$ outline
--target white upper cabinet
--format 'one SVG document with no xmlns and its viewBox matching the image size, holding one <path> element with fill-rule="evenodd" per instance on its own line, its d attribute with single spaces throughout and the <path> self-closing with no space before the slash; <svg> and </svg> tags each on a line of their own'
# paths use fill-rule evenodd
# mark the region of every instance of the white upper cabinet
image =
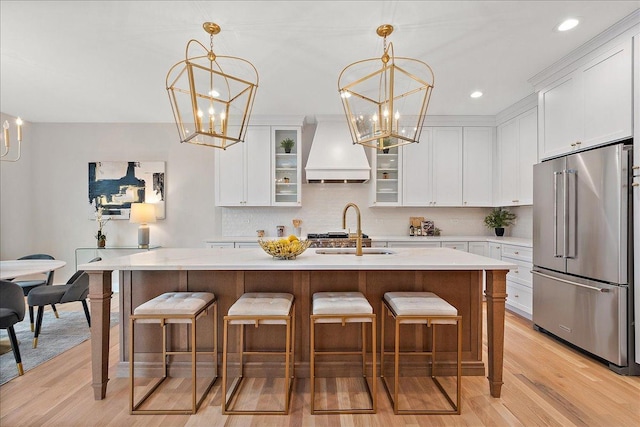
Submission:
<svg viewBox="0 0 640 427">
<path fill-rule="evenodd" d="M 462 206 L 462 127 L 432 127 L 423 129 L 420 143 L 402 147 L 402 166 L 402 206 Z"/>
<path fill-rule="evenodd" d="M 493 200 L 493 166 L 494 128 L 490 127 L 465 127 L 463 130 L 463 181 L 462 185 L 463 193 L 463 206 L 492 206 Z"/>
<path fill-rule="evenodd" d="M 632 40 L 628 39 L 597 55 L 574 71 L 551 83 L 539 91 L 539 108 L 540 158 L 544 159 L 568 153 L 572 151 L 626 138 L 632 137 L 633 104 L 632 95 Z"/>
<path fill-rule="evenodd" d="M 215 165 L 216 183 L 215 200 L 217 206 L 271 206 L 271 128 L 267 126 L 252 126 L 248 128 L 244 143 L 238 143 L 224 150 L 216 150 Z"/>
<path fill-rule="evenodd" d="M 429 206 L 431 199 L 430 189 L 432 177 L 431 158 L 432 128 L 423 128 L 420 139 L 420 143 L 409 144 L 402 147 L 402 205 L 407 206 Z"/>
<path fill-rule="evenodd" d="M 496 206 L 506 206 L 529 205 L 533 203 L 533 166 L 537 161 L 537 109 L 534 108 L 498 126 L 497 135 L 498 180 L 496 202 Z"/>
</svg>

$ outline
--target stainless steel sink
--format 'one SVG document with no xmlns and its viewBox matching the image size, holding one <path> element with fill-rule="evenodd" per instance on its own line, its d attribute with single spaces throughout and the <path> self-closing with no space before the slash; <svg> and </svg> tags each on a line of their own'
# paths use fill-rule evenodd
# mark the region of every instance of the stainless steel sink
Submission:
<svg viewBox="0 0 640 427">
<path fill-rule="evenodd" d="M 356 251 L 356 248 L 323 248 L 315 250 L 317 254 L 344 254 L 355 255 Z M 363 255 L 370 255 L 368 254 L 377 255 L 392 255 L 397 253 L 394 251 L 382 248 L 362 248 Z"/>
</svg>

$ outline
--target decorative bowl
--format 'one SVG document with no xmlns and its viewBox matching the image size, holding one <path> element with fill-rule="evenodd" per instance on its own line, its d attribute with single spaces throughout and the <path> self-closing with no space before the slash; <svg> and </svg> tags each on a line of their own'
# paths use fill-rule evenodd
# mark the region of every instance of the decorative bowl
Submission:
<svg viewBox="0 0 640 427">
<path fill-rule="evenodd" d="M 305 251 L 310 245 L 312 241 L 306 240 L 300 240 L 296 239 L 290 240 L 287 238 L 280 238 L 282 239 L 268 240 L 258 240 L 259 244 L 264 251 L 275 258 L 285 260 L 294 259 Z"/>
</svg>

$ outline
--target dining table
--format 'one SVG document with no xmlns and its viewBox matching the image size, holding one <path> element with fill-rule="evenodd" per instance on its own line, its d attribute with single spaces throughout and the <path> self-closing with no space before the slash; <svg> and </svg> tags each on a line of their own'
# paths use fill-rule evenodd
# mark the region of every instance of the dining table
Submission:
<svg viewBox="0 0 640 427">
<path fill-rule="evenodd" d="M 5 280 L 9 280 L 14 278 L 44 273 L 64 267 L 67 262 L 60 260 L 24 259 L 26 260 L 6 260 L 0 261 L 0 279 Z M 11 350 L 11 346 L 8 339 L 0 339 L 0 354 L 3 354 Z"/>
<path fill-rule="evenodd" d="M 67 262 L 60 260 L 24 259 L 26 260 L 6 260 L 0 261 L 0 279 L 5 280 L 36 274 L 44 273 L 64 267 Z"/>
</svg>

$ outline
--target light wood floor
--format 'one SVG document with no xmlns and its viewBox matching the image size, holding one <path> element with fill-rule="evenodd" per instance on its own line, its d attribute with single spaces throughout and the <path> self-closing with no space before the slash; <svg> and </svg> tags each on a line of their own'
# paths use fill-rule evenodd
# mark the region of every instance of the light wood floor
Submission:
<svg viewBox="0 0 640 427">
<path fill-rule="evenodd" d="M 0 387 L 0 426 L 168 426 L 450 426 L 640 426 L 640 377 L 619 376 L 596 362 L 533 330 L 529 322 L 515 315 L 506 313 L 504 383 L 501 399 L 490 398 L 486 377 L 463 377 L 462 416 L 394 416 L 383 387 L 379 387 L 378 398 L 379 410 L 377 415 L 309 415 L 309 381 L 305 379 L 295 380 L 290 416 L 222 416 L 219 379 L 196 415 L 128 415 L 128 379 L 114 377 L 119 345 L 117 327 L 111 330 L 110 377 L 106 400 L 94 401 L 91 385 L 90 344 L 86 342 Z M 254 391 L 263 386 L 256 380 Z M 486 361 L 486 335 L 485 331 L 484 348 Z M 340 390 L 328 384 L 329 390 Z"/>
</svg>

